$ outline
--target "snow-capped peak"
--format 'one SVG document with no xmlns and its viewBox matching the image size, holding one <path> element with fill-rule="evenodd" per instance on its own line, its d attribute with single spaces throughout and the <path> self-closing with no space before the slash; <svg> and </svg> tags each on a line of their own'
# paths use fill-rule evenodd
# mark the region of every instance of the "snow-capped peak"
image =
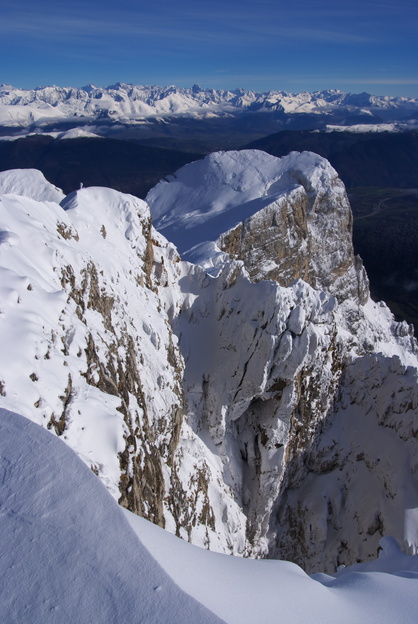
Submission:
<svg viewBox="0 0 418 624">
<path fill-rule="evenodd" d="M 204 159 L 185 166 L 167 179 L 162 181 L 148 193 L 146 200 L 151 209 L 155 226 L 177 245 L 180 251 L 184 252 L 200 243 L 211 240 L 216 240 L 218 236 L 273 202 L 283 195 L 301 186 L 309 193 L 322 195 L 331 183 L 337 181 L 338 175 L 326 160 L 315 154 L 308 152 L 302 154 L 295 152 L 280 159 L 258 150 L 242 150 L 212 153 Z M 340 183 L 339 190 L 345 191 Z"/>
<path fill-rule="evenodd" d="M 7 126 L 21 126 L 44 125 L 56 121 L 78 117 L 87 120 L 104 120 L 130 123 L 152 117 L 191 116 L 204 117 L 212 115 L 237 114 L 250 111 L 277 111 L 285 114 L 337 112 L 338 110 L 384 112 L 387 117 L 392 110 L 395 120 L 397 115 L 418 109 L 418 101 L 413 98 L 379 97 L 366 94 L 353 95 L 334 90 L 291 94 L 284 91 L 272 91 L 260 93 L 238 89 L 234 91 L 210 89 L 203 89 L 195 85 L 191 88 L 134 85 L 118 83 L 107 87 L 97 87 L 91 84 L 81 88 L 49 86 L 32 89 L 21 89 L 8 85 L 0 85 L 0 124 Z"/>
</svg>

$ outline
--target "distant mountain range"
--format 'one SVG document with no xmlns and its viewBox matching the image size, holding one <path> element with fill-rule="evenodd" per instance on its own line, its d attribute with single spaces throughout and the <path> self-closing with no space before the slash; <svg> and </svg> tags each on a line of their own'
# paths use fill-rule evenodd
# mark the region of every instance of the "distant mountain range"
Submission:
<svg viewBox="0 0 418 624">
<path fill-rule="evenodd" d="M 337 90 L 331 90 L 293 94 L 282 91 L 271 91 L 260 93 L 239 89 L 234 91 L 203 89 L 197 85 L 190 88 L 126 85 L 118 83 L 108 87 L 97 87 L 90 85 L 80 88 L 50 86 L 25 90 L 6 85 L 0 86 L 0 124 L 3 136 L 39 132 L 69 131 L 77 127 L 90 134 L 132 139 L 160 141 L 161 146 L 188 149 L 195 151 L 213 151 L 220 148 L 217 142 L 219 135 L 227 132 L 230 136 L 228 149 L 235 148 L 247 142 L 281 130 L 325 129 L 329 126 L 374 126 L 384 124 L 395 124 L 392 129 L 415 127 L 418 123 L 418 98 L 375 96 L 366 93 L 347 94 Z M 178 143 L 173 144 L 173 135 Z"/>
<path fill-rule="evenodd" d="M 90 85 L 80 88 L 66 88 L 54 86 L 25 90 L 6 85 L 0 86 L 0 124 L 7 125 L 45 124 L 49 122 L 67 120 L 72 116 L 92 120 L 112 119 L 125 123 L 136 122 L 156 116 L 168 117 L 178 115 L 197 117 L 226 116 L 244 112 L 277 112 L 287 114 L 331 114 L 342 110 L 347 114 L 364 114 L 371 118 L 415 120 L 418 112 L 418 98 L 375 96 L 366 93 L 354 94 L 331 90 L 293 94 L 283 91 L 270 91 L 261 93 L 239 89 L 231 91 L 226 90 L 204 89 L 195 84 L 192 88 L 145 86 L 118 83 L 107 87 L 97 87 Z"/>
</svg>

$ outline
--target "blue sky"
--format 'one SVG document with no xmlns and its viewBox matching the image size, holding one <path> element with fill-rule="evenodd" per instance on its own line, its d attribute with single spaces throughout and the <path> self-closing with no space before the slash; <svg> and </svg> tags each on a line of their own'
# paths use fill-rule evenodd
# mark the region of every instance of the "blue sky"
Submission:
<svg viewBox="0 0 418 624">
<path fill-rule="evenodd" d="M 232 89 L 240 87 L 257 91 L 280 90 L 296 92 L 335 88 L 356 93 L 366 91 L 376 94 L 418 96 L 418 0 L 286 0 L 154 0 L 146 2 L 142 0 L 63 0 L 0 0 L 0 82 L 26 88 L 44 85 L 82 86 L 90 82 L 98 86 L 106 86 L 119 81 L 136 84 L 192 86 L 195 82 L 204 87 Z"/>
</svg>

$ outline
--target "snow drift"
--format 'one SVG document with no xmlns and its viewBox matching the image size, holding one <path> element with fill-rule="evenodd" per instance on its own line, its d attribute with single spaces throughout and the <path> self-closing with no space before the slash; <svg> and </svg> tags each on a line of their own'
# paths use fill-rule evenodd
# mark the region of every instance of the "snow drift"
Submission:
<svg viewBox="0 0 418 624">
<path fill-rule="evenodd" d="M 189 545 L 142 519 L 127 512 L 125 516 L 103 486 L 69 448 L 44 430 L 18 414 L 0 408 L 0 452 L 2 472 L 0 491 L 2 549 L 0 571 L 0 591 L 3 621 L 38 624 L 85 622 L 105 624 L 126 621 L 160 624 L 170 622 L 249 624 L 257 620 L 267 624 L 285 620 L 294 624 L 334 622 L 336 612 L 341 623 L 365 622 L 383 624 L 395 621 L 400 617 L 405 624 L 414 623 L 417 608 L 418 558 L 403 555 L 391 541 L 384 541 L 381 557 L 374 563 L 344 570 L 334 577 L 322 575 L 311 579 L 294 564 L 275 561 L 252 561 L 217 555 Z"/>
</svg>

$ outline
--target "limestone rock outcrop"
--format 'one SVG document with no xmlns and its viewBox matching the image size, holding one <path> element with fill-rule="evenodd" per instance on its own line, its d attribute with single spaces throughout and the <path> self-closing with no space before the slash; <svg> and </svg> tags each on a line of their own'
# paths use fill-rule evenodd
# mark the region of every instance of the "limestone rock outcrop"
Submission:
<svg viewBox="0 0 418 624">
<path fill-rule="evenodd" d="M 406 323 L 395 323 L 386 305 L 371 302 L 363 266 L 354 256 L 351 241 L 351 212 L 343 186 L 328 163 L 314 154 L 292 154 L 281 160 L 256 151 L 214 154 L 155 187 L 148 199 L 158 227 L 173 239 L 194 263 L 181 259 L 176 247 L 153 227 L 147 203 L 108 189 L 81 189 L 58 203 L 21 196 L 25 173 L 13 174 L 0 197 L 0 406 L 22 413 L 68 442 L 123 505 L 195 544 L 224 553 L 291 558 L 309 570 L 327 570 L 376 555 L 378 538 L 389 531 L 410 553 L 418 549 L 416 472 L 417 362 L 416 343 Z"/>
</svg>

